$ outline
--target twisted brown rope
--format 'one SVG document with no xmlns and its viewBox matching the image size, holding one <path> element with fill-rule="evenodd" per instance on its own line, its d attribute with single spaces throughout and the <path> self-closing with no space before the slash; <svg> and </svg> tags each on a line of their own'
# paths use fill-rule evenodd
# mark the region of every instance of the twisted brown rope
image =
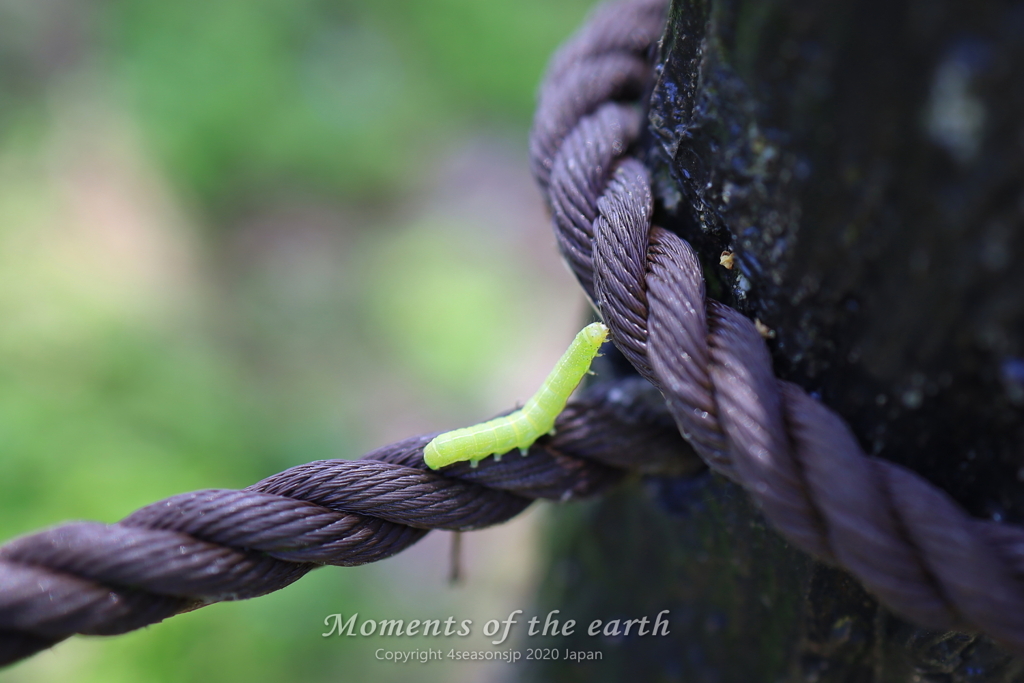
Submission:
<svg viewBox="0 0 1024 683">
<path fill-rule="evenodd" d="M 930 629 L 981 630 L 1019 652 L 1024 652 L 1024 528 L 972 518 L 945 493 L 904 467 L 865 455 L 843 420 L 795 385 L 775 378 L 767 346 L 751 322 L 733 309 L 706 298 L 699 261 L 687 241 L 651 224 L 652 200 L 648 170 L 628 152 L 641 131 L 643 114 L 635 102 L 622 101 L 649 88 L 655 42 L 661 30 L 663 0 L 636 0 L 608 8 L 557 54 L 542 90 L 531 145 L 533 173 L 548 198 L 561 251 L 612 331 L 613 341 L 640 373 L 661 389 L 682 433 L 711 467 L 742 484 L 778 530 L 794 544 L 824 561 L 844 566 L 893 611 Z"/>
<path fill-rule="evenodd" d="M 743 484 L 778 529 L 798 547 L 848 569 L 893 610 L 931 629 L 978 628 L 1018 650 L 1024 649 L 1024 529 L 971 518 L 946 495 L 907 469 L 864 455 L 842 420 L 794 385 L 775 379 L 766 346 L 748 319 L 706 298 L 697 256 L 684 240 L 651 224 L 652 199 L 647 169 L 627 152 L 641 131 L 642 113 L 634 101 L 649 87 L 653 52 L 664 14 L 663 0 L 643 0 L 603 7 L 552 62 L 541 96 L 531 144 L 532 167 L 552 209 L 561 250 L 610 327 L 620 350 L 663 394 L 678 427 L 710 466 Z M 322 564 L 353 565 L 382 559 L 409 546 L 431 529 L 471 529 L 504 521 L 521 511 L 532 498 L 572 498 L 596 493 L 619 477 L 618 467 L 662 460 L 685 461 L 676 433 L 637 379 L 597 386 L 559 417 L 556 436 L 538 441 L 527 456 L 484 461 L 476 470 L 460 464 L 437 474 L 422 466 L 422 448 L 433 435 L 404 440 L 354 461 L 325 461 L 292 468 L 242 491 L 209 490 L 176 496 L 141 509 L 117 524 L 71 523 L 17 539 L 0 548 L 0 664 L 15 661 L 76 633 L 118 634 L 212 602 L 253 597 L 281 588 Z"/>
<path fill-rule="evenodd" d="M 374 451 L 360 460 L 327 460 L 294 467 L 242 490 L 206 490 L 175 496 L 140 509 L 116 524 L 73 522 L 16 539 L 0 547 L 0 665 L 22 659 L 75 633 L 105 635 L 122 633 L 213 602 L 255 597 L 285 587 L 320 565 L 353 566 L 386 558 L 410 546 L 432 529 L 470 530 L 509 520 L 537 498 L 562 500 L 593 495 L 619 479 L 625 464 L 695 469 L 700 465 L 678 435 L 660 397 L 647 383 L 635 377 L 593 386 L 558 416 L 555 436 L 541 438 L 525 457 L 489 458 L 474 469 L 464 462 L 436 473 L 423 465 L 422 450 L 435 434 L 411 438 Z"/>
</svg>

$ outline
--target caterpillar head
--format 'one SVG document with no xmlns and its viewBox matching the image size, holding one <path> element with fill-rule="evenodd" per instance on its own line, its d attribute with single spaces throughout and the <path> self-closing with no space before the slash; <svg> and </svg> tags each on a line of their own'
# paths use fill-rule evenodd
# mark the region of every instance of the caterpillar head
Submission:
<svg viewBox="0 0 1024 683">
<path fill-rule="evenodd" d="M 585 327 L 582 332 L 586 335 L 587 341 L 595 346 L 600 346 L 607 338 L 609 331 L 608 327 L 602 323 L 596 322 Z"/>
</svg>

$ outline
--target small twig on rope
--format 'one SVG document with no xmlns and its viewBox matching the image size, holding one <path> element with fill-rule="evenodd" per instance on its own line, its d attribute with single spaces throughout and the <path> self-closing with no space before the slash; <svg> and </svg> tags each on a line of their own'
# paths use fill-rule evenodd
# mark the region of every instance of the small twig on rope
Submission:
<svg viewBox="0 0 1024 683">
<path fill-rule="evenodd" d="M 462 577 L 462 531 L 454 531 L 451 536 L 450 553 L 449 559 L 450 563 L 449 580 L 449 584 L 454 586 L 460 584 Z"/>
</svg>

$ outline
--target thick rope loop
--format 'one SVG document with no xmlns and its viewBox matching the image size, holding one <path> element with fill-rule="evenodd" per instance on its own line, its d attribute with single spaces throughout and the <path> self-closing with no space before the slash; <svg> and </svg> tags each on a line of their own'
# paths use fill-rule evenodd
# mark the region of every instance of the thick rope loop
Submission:
<svg viewBox="0 0 1024 683">
<path fill-rule="evenodd" d="M 603 51 L 591 48 L 595 41 L 619 57 L 624 49 L 646 60 L 651 79 L 653 31 L 630 32 L 626 25 L 651 22 L 653 2 L 625 2 L 615 6 L 632 21 L 604 22 L 600 29 L 586 28 L 556 58 L 551 84 L 542 86 L 535 131 L 533 169 L 550 205 L 559 246 L 578 279 L 610 328 L 613 341 L 641 374 L 661 390 L 681 432 L 710 467 L 743 485 L 778 531 L 801 550 L 848 570 L 893 611 L 927 628 L 981 630 L 1019 653 L 1024 651 L 1024 528 L 972 518 L 946 494 L 909 469 L 865 455 L 841 418 L 795 385 L 775 379 L 768 347 L 750 321 L 727 306 L 706 299 L 700 263 L 687 241 L 651 224 L 652 201 L 648 172 L 628 151 L 639 135 L 636 110 L 623 101 L 596 102 L 608 89 L 591 86 L 593 77 L 605 71 Z M 568 130 L 560 143 L 551 140 L 552 131 Z M 579 115 L 574 126 L 566 126 L 567 112 Z M 625 35 L 647 37 L 650 42 L 630 42 Z M 555 124 L 542 118 L 558 112 Z"/>
</svg>

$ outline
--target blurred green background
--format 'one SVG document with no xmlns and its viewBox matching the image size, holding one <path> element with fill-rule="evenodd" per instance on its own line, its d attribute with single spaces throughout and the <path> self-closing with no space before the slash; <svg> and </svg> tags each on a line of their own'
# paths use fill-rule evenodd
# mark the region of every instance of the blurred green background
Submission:
<svg viewBox="0 0 1024 683">
<path fill-rule="evenodd" d="M 527 172 L 526 139 L 536 85 L 550 52 L 583 20 L 589 0 L 486 2 L 475 0 L 0 0 L 0 540 L 68 519 L 117 520 L 138 506 L 192 488 L 241 487 L 294 464 L 327 457 L 352 457 L 402 436 L 476 422 L 526 399 L 584 319 L 579 291 L 559 262 L 541 202 Z M 448 587 L 447 535 L 438 532 L 397 558 L 355 569 L 323 568 L 284 591 L 254 601 L 216 605 L 113 640 L 76 638 L 0 674 L 3 681 L 280 681 L 508 679 L 508 665 L 399 666 L 374 661 L 375 640 L 322 638 L 324 616 L 337 612 L 375 618 L 503 618 L 513 608 L 529 608 L 536 509 L 523 519 L 465 538 L 466 582 Z"/>
</svg>

